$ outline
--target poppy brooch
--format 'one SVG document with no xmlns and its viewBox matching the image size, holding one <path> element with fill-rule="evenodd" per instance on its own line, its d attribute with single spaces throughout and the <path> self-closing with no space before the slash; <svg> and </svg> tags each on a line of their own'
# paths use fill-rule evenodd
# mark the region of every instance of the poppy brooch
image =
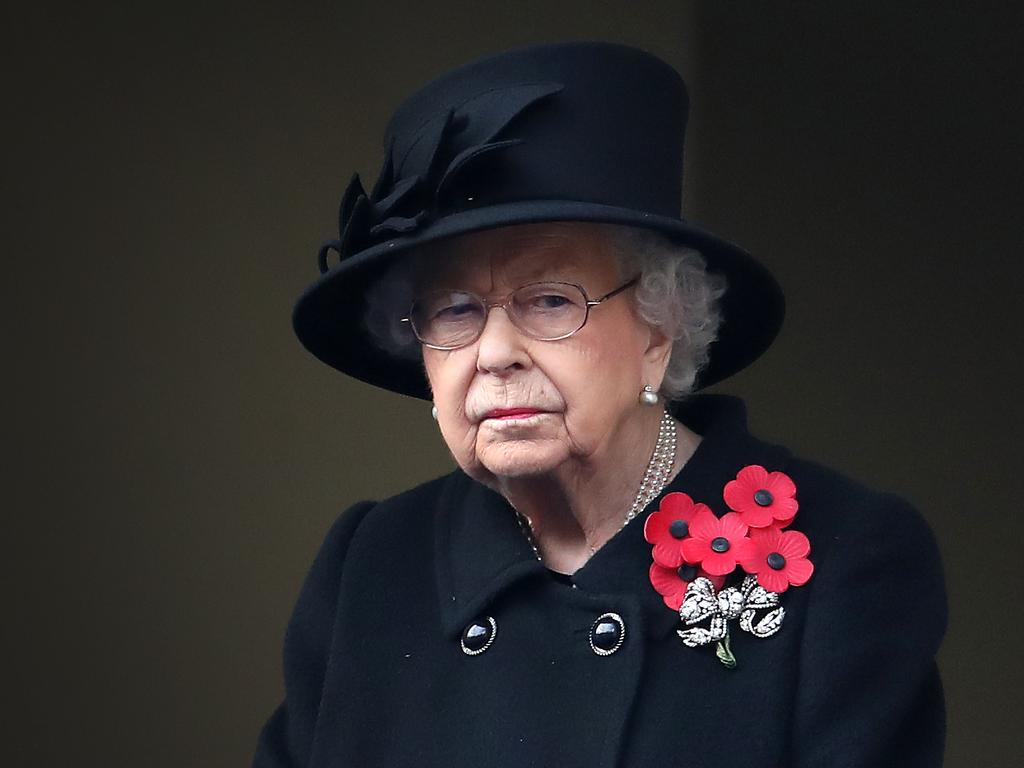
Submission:
<svg viewBox="0 0 1024 768">
<path fill-rule="evenodd" d="M 698 647 L 715 643 L 717 657 L 726 667 L 734 668 L 737 662 L 729 643 L 729 623 L 737 620 L 741 629 L 763 639 L 780 630 L 785 614 L 779 596 L 789 588 L 803 586 L 813 574 L 809 541 L 803 533 L 789 528 L 798 510 L 795 484 L 784 472 L 770 472 L 760 465 L 745 466 L 723 489 L 723 499 L 730 511 L 718 518 L 706 504 L 695 502 L 687 493 L 671 492 L 662 498 L 659 509 L 649 515 L 644 526 L 644 537 L 652 546 L 651 583 L 669 608 L 678 613 L 685 627 L 676 632 L 687 647 Z"/>
</svg>

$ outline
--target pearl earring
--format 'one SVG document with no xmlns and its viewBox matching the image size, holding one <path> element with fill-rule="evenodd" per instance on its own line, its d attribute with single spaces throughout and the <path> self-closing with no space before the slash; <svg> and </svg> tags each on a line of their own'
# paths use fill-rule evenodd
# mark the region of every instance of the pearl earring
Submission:
<svg viewBox="0 0 1024 768">
<path fill-rule="evenodd" d="M 431 415 L 434 421 L 438 421 L 438 410 L 436 406 L 437 405 L 432 405 L 431 411 Z"/>
<path fill-rule="evenodd" d="M 650 407 L 656 405 L 660 398 L 651 385 L 645 385 L 639 394 L 639 404 Z"/>
</svg>

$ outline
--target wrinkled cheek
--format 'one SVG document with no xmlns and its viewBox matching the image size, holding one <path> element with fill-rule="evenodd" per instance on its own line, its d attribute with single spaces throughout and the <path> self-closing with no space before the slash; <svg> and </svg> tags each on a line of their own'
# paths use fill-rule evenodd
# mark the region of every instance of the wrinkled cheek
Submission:
<svg viewBox="0 0 1024 768">
<path fill-rule="evenodd" d="M 457 464 L 464 469 L 474 466 L 478 463 L 477 454 L 477 442 L 478 434 L 477 430 L 462 424 L 457 424 L 442 428 L 442 436 Z"/>
<path fill-rule="evenodd" d="M 467 357 L 467 350 L 463 349 L 450 351 L 436 350 L 423 347 L 423 367 L 431 389 L 434 395 L 449 398 L 459 391 L 465 393 L 474 371 L 474 366 L 471 358 Z"/>
</svg>

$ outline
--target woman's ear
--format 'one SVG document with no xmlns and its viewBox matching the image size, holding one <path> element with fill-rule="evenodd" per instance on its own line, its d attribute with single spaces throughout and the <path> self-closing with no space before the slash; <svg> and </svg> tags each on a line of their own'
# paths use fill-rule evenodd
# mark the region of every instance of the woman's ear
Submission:
<svg viewBox="0 0 1024 768">
<path fill-rule="evenodd" d="M 649 326 L 648 344 L 643 356 L 644 382 L 650 384 L 655 390 L 659 390 L 672 354 L 673 339 L 659 327 Z"/>
</svg>

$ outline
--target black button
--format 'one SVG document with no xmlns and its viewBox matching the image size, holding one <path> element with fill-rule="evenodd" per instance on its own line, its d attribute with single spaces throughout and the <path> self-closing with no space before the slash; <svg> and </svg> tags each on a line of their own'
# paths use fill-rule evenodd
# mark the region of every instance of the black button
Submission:
<svg viewBox="0 0 1024 768">
<path fill-rule="evenodd" d="M 625 637 L 625 627 L 622 617 L 615 613 L 605 613 L 596 620 L 592 626 L 590 636 L 590 644 L 594 653 L 601 656 L 613 655 L 622 645 Z"/>
<path fill-rule="evenodd" d="M 774 499 L 770 491 L 765 489 L 761 489 L 755 492 L 754 497 L 755 502 L 760 506 L 764 507 L 769 506 L 773 503 Z"/>
<path fill-rule="evenodd" d="M 488 616 L 479 619 L 469 624 L 462 634 L 461 639 L 461 647 L 464 653 L 471 656 L 481 654 L 490 647 L 496 637 L 497 629 L 496 621 L 492 617 Z"/>
<path fill-rule="evenodd" d="M 786 563 L 786 560 L 784 556 L 777 552 L 771 552 L 767 558 L 767 563 L 769 567 L 775 570 L 780 570 L 784 568 Z"/>
<path fill-rule="evenodd" d="M 727 538 L 723 537 L 715 537 L 711 542 L 710 547 L 714 552 L 719 553 L 727 552 L 730 548 L 730 544 Z"/>
<path fill-rule="evenodd" d="M 671 536 L 676 539 L 683 539 L 688 533 L 688 523 L 684 520 L 678 519 L 671 522 L 669 530 Z"/>
</svg>

